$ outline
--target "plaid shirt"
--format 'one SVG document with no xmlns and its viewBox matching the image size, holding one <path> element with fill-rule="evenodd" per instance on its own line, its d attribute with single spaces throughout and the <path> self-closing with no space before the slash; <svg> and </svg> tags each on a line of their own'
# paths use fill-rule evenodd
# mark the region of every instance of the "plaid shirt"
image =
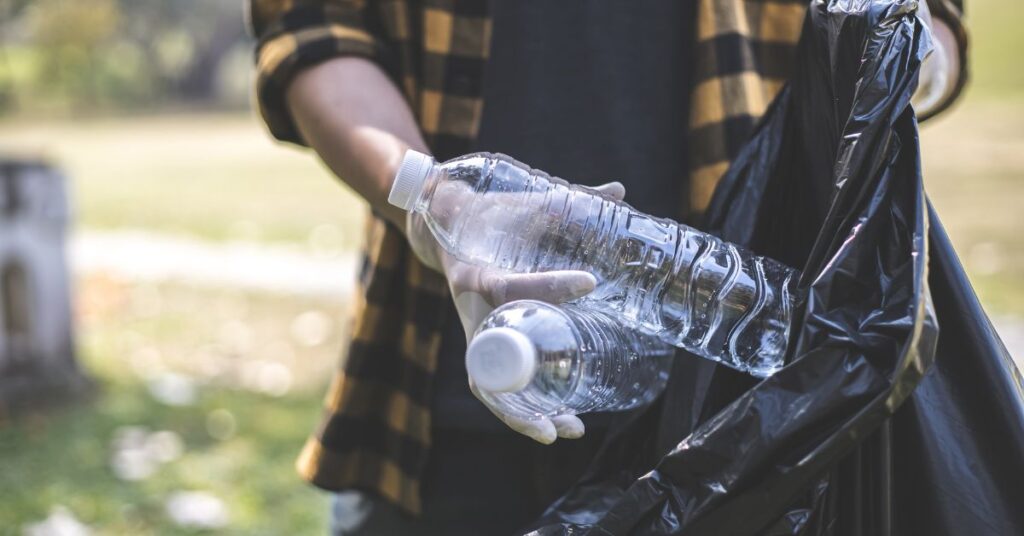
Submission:
<svg viewBox="0 0 1024 536">
<path fill-rule="evenodd" d="M 432 376 L 436 368 L 447 293 L 445 279 L 418 263 L 400 231 L 371 216 L 361 277 L 359 313 L 344 369 L 335 376 L 326 399 L 323 424 L 305 446 L 297 465 L 301 474 L 315 485 L 332 490 L 356 488 L 372 491 L 414 513 L 420 511 L 419 481 L 430 447 Z M 285 85 L 299 69 L 336 56 L 362 56 L 378 63 L 404 92 L 429 146 L 441 161 L 468 152 L 472 149 L 483 108 L 482 77 L 488 54 L 491 28 L 487 0 L 250 0 L 251 26 L 259 41 L 257 49 L 257 91 L 259 108 L 274 137 L 302 144 L 284 101 Z M 807 0 L 698 0 L 693 85 L 691 99 L 689 194 L 680 213 L 697 215 L 705 208 L 718 181 L 777 92 L 786 81 L 803 24 Z M 955 31 L 960 29 L 957 16 L 952 18 Z"/>
</svg>

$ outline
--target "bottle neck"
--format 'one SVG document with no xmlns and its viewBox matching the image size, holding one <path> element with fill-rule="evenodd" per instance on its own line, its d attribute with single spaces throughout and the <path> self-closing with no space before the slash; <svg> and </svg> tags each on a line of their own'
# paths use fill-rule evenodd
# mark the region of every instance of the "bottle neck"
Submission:
<svg viewBox="0 0 1024 536">
<path fill-rule="evenodd" d="M 426 213 L 433 199 L 439 183 L 444 172 L 440 164 L 433 162 L 427 171 L 420 188 L 410 209 L 411 212 Z"/>
</svg>

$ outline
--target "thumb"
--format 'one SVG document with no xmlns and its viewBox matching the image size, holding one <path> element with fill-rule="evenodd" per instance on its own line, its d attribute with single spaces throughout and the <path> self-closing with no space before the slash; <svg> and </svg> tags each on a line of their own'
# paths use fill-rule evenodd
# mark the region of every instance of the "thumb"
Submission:
<svg viewBox="0 0 1024 536">
<path fill-rule="evenodd" d="M 480 390 L 469 377 L 469 387 L 474 396 L 494 415 L 511 429 L 536 441 L 543 444 L 551 444 L 560 436 L 554 422 L 546 418 L 537 418 L 533 416 L 519 413 L 515 410 L 505 411 L 492 399 L 490 394 Z"/>
<path fill-rule="evenodd" d="M 625 188 L 623 184 L 617 181 L 607 183 L 591 188 L 597 191 L 606 197 L 619 201 L 625 198 Z"/>
<path fill-rule="evenodd" d="M 466 291 L 453 295 L 453 300 L 467 339 L 467 344 L 474 334 L 477 328 L 488 314 L 493 310 L 493 307 L 488 303 L 481 294 L 471 291 Z"/>
<path fill-rule="evenodd" d="M 511 301 L 529 299 L 553 303 L 560 303 L 582 297 L 594 289 L 596 285 L 596 278 L 588 272 L 572 270 L 564 270 L 519 274 L 506 274 L 487 270 L 481 273 L 479 284 L 482 293 L 495 307 Z"/>
</svg>

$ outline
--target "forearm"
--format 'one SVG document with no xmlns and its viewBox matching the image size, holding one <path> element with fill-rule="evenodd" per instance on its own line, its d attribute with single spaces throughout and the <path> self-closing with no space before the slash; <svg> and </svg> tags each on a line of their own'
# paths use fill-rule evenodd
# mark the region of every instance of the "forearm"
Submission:
<svg viewBox="0 0 1024 536">
<path fill-rule="evenodd" d="M 368 60 L 354 56 L 330 60 L 305 70 L 296 75 L 288 87 L 286 99 L 295 123 L 303 138 L 335 174 L 369 202 L 374 209 L 400 228 L 404 228 L 405 216 L 403 211 L 386 203 L 395 172 L 407 148 L 428 152 L 413 115 L 398 89 L 377 65 Z"/>
</svg>

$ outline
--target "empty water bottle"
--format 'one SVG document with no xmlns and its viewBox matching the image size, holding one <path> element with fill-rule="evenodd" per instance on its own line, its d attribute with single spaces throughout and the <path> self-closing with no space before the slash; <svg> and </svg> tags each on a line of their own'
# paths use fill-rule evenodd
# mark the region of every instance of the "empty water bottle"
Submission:
<svg viewBox="0 0 1024 536">
<path fill-rule="evenodd" d="M 670 220 L 652 217 L 586 187 L 573 185 L 502 155 L 480 153 L 468 155 L 440 164 L 427 155 L 410 150 L 405 156 L 392 187 L 389 202 L 422 215 L 433 235 L 448 253 L 465 262 L 521 273 L 562 269 L 585 270 L 595 275 L 599 286 L 587 297 L 595 307 L 608 308 L 633 327 L 701 356 L 759 376 L 769 375 L 782 365 L 795 303 L 796 270 Z"/>
<path fill-rule="evenodd" d="M 664 389 L 675 348 L 654 338 L 625 326 L 617 316 L 603 310 L 586 308 L 573 304 L 556 306 L 536 301 L 524 300 L 509 303 L 493 311 L 478 329 L 467 350 L 466 358 L 467 372 L 483 395 L 506 411 L 535 417 L 630 409 L 650 402 Z"/>
</svg>

